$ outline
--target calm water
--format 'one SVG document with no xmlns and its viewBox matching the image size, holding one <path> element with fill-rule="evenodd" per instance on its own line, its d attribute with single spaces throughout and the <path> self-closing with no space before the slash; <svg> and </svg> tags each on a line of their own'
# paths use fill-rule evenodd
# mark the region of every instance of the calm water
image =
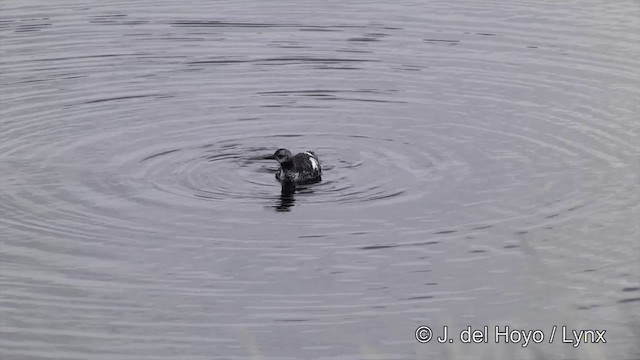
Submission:
<svg viewBox="0 0 640 360">
<path fill-rule="evenodd" d="M 272 1 L 3 1 L 0 5 L 0 356 L 4 359 L 457 359 L 638 359 L 640 355 L 640 126 L 640 6 L 637 1 L 504 2 Z M 280 147 L 317 151 L 324 170 L 323 181 L 284 198 L 274 177 L 276 163 L 258 159 Z M 551 326 L 606 330 L 606 344 L 563 345 L 560 335 L 549 345 Z M 527 345 L 494 343 L 493 326 L 544 331 L 545 343 Z M 428 324 L 438 333 L 448 324 L 455 344 L 417 343 L 414 330 Z M 467 325 L 491 327 L 488 344 L 461 344 L 457 336 Z"/>
</svg>

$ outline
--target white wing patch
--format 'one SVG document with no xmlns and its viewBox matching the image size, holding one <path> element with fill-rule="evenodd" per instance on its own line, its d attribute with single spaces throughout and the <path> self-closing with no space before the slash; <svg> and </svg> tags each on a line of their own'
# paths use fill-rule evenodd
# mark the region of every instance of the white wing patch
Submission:
<svg viewBox="0 0 640 360">
<path fill-rule="evenodd" d="M 314 170 L 318 170 L 319 169 L 319 165 L 317 159 L 316 161 L 315 156 L 312 152 L 308 151 L 307 151 L 303 153 L 307 155 L 310 157 L 309 160 L 311 163 L 312 167 Z"/>
<path fill-rule="evenodd" d="M 310 161 L 314 170 L 318 170 L 318 163 L 315 158 L 311 157 L 312 158 L 309 158 Z"/>
</svg>

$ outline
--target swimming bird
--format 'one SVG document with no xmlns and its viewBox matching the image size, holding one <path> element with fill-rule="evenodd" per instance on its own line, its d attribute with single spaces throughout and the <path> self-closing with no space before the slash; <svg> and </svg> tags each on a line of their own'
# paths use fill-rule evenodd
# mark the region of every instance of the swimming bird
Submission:
<svg viewBox="0 0 640 360">
<path fill-rule="evenodd" d="M 321 181 L 321 167 L 317 156 L 311 151 L 307 151 L 293 155 L 288 149 L 280 148 L 273 155 L 265 157 L 267 159 L 274 159 L 279 162 L 280 168 L 276 174 L 276 179 L 280 181 L 283 185 L 288 184 L 309 184 Z"/>
</svg>

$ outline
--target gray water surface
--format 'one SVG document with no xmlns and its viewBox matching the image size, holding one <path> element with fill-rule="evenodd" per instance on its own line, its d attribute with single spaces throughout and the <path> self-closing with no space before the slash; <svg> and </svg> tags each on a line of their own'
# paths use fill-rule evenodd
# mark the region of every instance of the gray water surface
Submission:
<svg viewBox="0 0 640 360">
<path fill-rule="evenodd" d="M 637 1 L 426 1 L 29 1 L 3 0 L 0 4 L 0 351 L 1 359 L 539 359 L 636 359 L 640 357 L 640 138 L 640 7 Z M 259 159 L 281 147 L 315 151 L 324 169 L 323 181 L 284 198 L 274 177 L 277 163 Z M 417 343 L 413 333 L 419 325 L 429 325 L 439 334 L 445 324 L 455 336 L 468 325 L 492 329 L 487 344 Z M 563 344 L 560 337 L 548 344 L 552 326 L 606 330 L 606 344 Z M 542 344 L 494 344 L 493 327 L 543 331 L 546 338 Z"/>
</svg>

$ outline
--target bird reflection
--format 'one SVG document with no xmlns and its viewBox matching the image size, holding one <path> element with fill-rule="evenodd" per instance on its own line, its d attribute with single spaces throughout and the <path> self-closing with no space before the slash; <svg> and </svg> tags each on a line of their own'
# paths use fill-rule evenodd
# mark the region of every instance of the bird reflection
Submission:
<svg viewBox="0 0 640 360">
<path fill-rule="evenodd" d="M 301 185 L 302 184 L 282 183 L 280 196 L 276 199 L 276 204 L 273 206 L 277 212 L 289 212 L 296 202 L 295 197 L 296 193 L 301 194 L 305 196 L 314 193 L 314 188 L 313 184 L 319 182 L 319 180 L 314 182 Z"/>
<path fill-rule="evenodd" d="M 295 201 L 295 197 L 294 197 L 296 189 L 294 184 L 283 183 L 282 185 L 280 197 L 279 197 L 275 206 L 274 207 L 277 212 L 289 212 L 294 205 Z"/>
</svg>

